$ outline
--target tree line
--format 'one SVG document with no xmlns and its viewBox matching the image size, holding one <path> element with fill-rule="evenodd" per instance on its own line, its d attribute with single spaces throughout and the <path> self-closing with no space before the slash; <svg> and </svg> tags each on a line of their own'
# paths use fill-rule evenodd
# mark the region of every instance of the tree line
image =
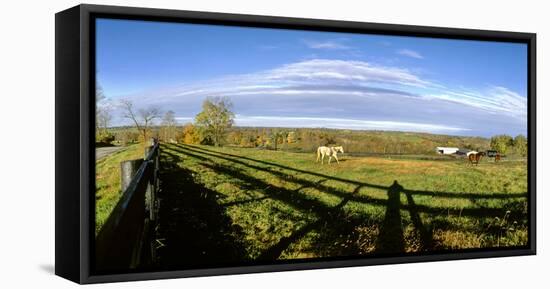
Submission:
<svg viewBox="0 0 550 289">
<path fill-rule="evenodd" d="M 234 120 L 233 106 L 229 98 L 223 97 L 209 97 L 203 102 L 202 109 L 194 118 L 194 122 L 182 125 L 178 124 L 173 111 L 166 111 L 163 115 L 157 107 L 142 108 L 136 109 L 131 101 L 125 100 L 121 101 L 122 116 L 130 121 L 132 126 L 107 129 L 110 117 L 100 117 L 109 114 L 102 111 L 98 119 L 96 140 L 101 141 L 125 144 L 147 140 L 152 137 L 156 137 L 165 142 L 221 146 L 224 145 L 251 148 L 305 152 L 314 152 L 318 146 L 343 145 L 347 152 L 356 153 L 397 154 L 433 154 L 437 146 L 457 147 L 480 151 L 492 149 L 505 155 L 510 154 L 527 156 L 527 138 L 521 134 L 515 137 L 504 135 L 498 135 L 491 138 L 451 136 L 422 133 L 382 131 L 363 131 L 336 129 L 312 128 L 237 127 Z"/>
<path fill-rule="evenodd" d="M 528 151 L 528 147 L 527 138 L 522 135 L 517 135 L 515 138 L 511 136 L 503 134 L 504 135 L 498 135 L 494 136 L 490 139 L 490 143 L 491 149 L 495 150 L 504 155 L 509 154 L 514 154 L 519 155 L 523 157 L 527 156 Z"/>
</svg>

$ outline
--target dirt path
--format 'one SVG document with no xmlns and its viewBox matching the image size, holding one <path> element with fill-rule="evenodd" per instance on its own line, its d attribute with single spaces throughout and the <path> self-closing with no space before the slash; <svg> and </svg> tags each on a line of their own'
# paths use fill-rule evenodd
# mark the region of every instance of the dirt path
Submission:
<svg viewBox="0 0 550 289">
<path fill-rule="evenodd" d="M 124 149 L 124 147 L 119 147 L 115 146 L 113 147 L 104 147 L 96 148 L 96 161 L 108 156 L 116 152 Z"/>
</svg>

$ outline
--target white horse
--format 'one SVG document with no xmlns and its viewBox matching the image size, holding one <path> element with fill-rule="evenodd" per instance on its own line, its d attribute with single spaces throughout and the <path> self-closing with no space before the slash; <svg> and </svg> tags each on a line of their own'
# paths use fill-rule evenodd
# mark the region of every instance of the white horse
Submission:
<svg viewBox="0 0 550 289">
<path fill-rule="evenodd" d="M 331 147 L 321 146 L 317 148 L 317 161 L 318 163 L 320 158 L 321 160 L 322 165 L 323 163 L 324 157 L 328 155 L 329 157 L 328 163 L 330 164 L 332 158 L 333 156 L 336 160 L 338 164 L 340 162 L 339 161 L 337 157 L 337 153 L 339 152 L 344 153 L 344 150 L 342 146 Z"/>
</svg>

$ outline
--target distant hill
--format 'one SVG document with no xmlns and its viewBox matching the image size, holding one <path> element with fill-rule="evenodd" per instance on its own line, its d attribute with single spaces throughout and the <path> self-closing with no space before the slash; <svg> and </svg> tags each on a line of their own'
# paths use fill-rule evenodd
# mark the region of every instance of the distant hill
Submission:
<svg viewBox="0 0 550 289">
<path fill-rule="evenodd" d="M 273 147 L 273 134 L 278 131 L 284 135 L 277 143 L 277 149 L 309 152 L 313 151 L 320 145 L 341 145 L 345 147 L 346 152 L 355 153 L 405 154 L 433 154 L 437 146 L 444 146 L 464 148 L 479 150 L 486 150 L 490 148 L 490 139 L 481 137 L 456 136 L 425 133 L 390 131 L 368 131 L 333 129 L 310 128 L 266 128 L 234 127 L 228 135 L 228 142 L 233 145 L 246 146 L 254 146 L 267 145 Z M 253 144 L 249 141 L 253 139 L 257 141 Z M 243 144 L 243 139 L 250 140 Z"/>
<path fill-rule="evenodd" d="M 424 133 L 392 131 L 370 131 L 335 129 L 313 128 L 285 128 L 263 127 L 232 127 L 228 133 L 226 140 L 228 145 L 244 147 L 255 147 L 290 151 L 303 152 L 314 152 L 319 145 L 341 145 L 345 147 L 346 152 L 352 153 L 395 154 L 435 154 L 435 147 L 442 146 L 464 148 L 476 150 L 486 150 L 490 148 L 490 139 L 481 137 L 458 136 Z M 132 139 L 138 140 L 139 136 L 133 127 L 125 126 L 112 128 L 108 130 L 114 134 L 116 139 L 125 142 Z M 183 126 L 178 126 L 178 140 L 183 138 Z M 157 135 L 161 127 L 152 127 L 153 135 Z M 278 134 L 276 147 L 274 134 Z"/>
</svg>

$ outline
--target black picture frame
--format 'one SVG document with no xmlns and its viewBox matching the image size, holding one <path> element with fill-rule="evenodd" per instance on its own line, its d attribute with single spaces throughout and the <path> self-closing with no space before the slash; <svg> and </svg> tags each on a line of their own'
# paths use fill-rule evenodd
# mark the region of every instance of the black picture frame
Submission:
<svg viewBox="0 0 550 289">
<path fill-rule="evenodd" d="M 186 277 L 327 268 L 467 259 L 527 255 L 536 254 L 536 34 L 511 32 L 372 23 L 248 15 L 95 5 L 84 4 L 57 13 L 55 17 L 55 98 L 56 147 L 55 244 L 55 274 L 78 283 L 93 283 Z M 95 157 L 94 144 L 95 103 L 94 98 L 95 80 L 94 37 L 95 33 L 93 21 L 96 17 L 241 26 L 279 28 L 307 30 L 443 38 L 526 43 L 528 47 L 528 186 L 529 243 L 525 248 L 466 250 L 456 253 L 425 253 L 417 255 L 355 258 L 345 258 L 323 261 L 308 261 L 279 264 L 270 264 L 204 269 L 154 272 L 132 272 L 100 275 L 94 272 L 91 267 L 94 238 L 94 161 Z"/>
</svg>

